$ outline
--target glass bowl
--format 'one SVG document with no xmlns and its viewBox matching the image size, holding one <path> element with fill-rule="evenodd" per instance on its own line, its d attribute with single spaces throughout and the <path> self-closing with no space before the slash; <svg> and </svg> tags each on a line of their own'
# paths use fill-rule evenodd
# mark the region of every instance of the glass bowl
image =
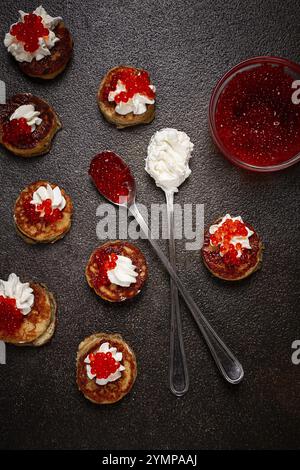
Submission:
<svg viewBox="0 0 300 470">
<path fill-rule="evenodd" d="M 218 105 L 219 99 L 222 94 L 232 79 L 242 72 L 256 68 L 264 64 L 269 64 L 273 67 L 279 67 L 284 70 L 284 73 L 291 76 L 295 80 L 300 80 L 300 65 L 297 64 L 287 59 L 283 58 L 268 56 L 263 56 L 261 57 L 256 57 L 243 61 L 231 69 L 219 80 L 212 93 L 209 105 L 209 125 L 213 140 L 217 147 L 226 158 L 234 164 L 249 170 L 259 172 L 271 172 L 281 170 L 297 163 L 300 159 L 300 140 L 299 143 L 299 149 L 290 157 L 288 159 L 278 163 L 264 165 L 254 164 L 244 161 L 232 152 L 222 140 L 216 125 L 216 112 Z M 291 97 L 295 89 L 291 89 Z M 294 106 L 299 106 L 299 114 L 300 112 L 300 104 Z"/>
</svg>

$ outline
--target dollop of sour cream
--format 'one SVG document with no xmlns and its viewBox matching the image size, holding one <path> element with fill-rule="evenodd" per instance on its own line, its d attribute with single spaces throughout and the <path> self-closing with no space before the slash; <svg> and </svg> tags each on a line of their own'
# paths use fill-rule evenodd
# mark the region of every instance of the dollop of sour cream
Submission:
<svg viewBox="0 0 300 470">
<path fill-rule="evenodd" d="M 18 62 L 31 62 L 34 58 L 38 61 L 51 54 L 51 50 L 55 44 L 60 40 L 55 34 L 53 30 L 62 19 L 61 17 L 51 17 L 42 6 L 40 6 L 34 10 L 33 13 L 41 17 L 44 27 L 49 30 L 49 36 L 39 37 L 39 45 L 38 49 L 33 52 L 25 51 L 23 42 L 18 40 L 14 35 L 10 34 L 10 32 L 6 33 L 4 41 L 4 45 L 8 50 L 15 58 Z M 28 14 L 19 9 L 19 15 L 20 17 L 18 22 L 24 22 L 24 17 Z"/>
<path fill-rule="evenodd" d="M 179 187 L 191 173 L 189 166 L 189 162 L 194 145 L 186 133 L 173 128 L 165 128 L 153 134 L 148 147 L 145 170 L 155 179 L 156 185 L 166 191 L 170 191 L 177 192 Z"/>
<path fill-rule="evenodd" d="M 241 246 L 241 248 L 251 249 L 251 247 L 249 239 L 254 233 L 254 232 L 250 230 L 246 225 L 247 235 L 245 236 L 234 236 L 230 239 L 230 243 L 234 245 L 235 249 L 238 242 Z M 232 219 L 230 220 L 235 221 L 237 220 L 244 224 L 243 220 L 241 216 L 236 217 L 232 217 L 228 214 L 226 214 L 222 219 L 219 224 L 210 225 L 209 232 L 212 236 L 223 224 L 227 219 Z M 237 258 L 241 257 L 242 253 L 242 250 L 237 250 Z M 213 246 L 212 242 L 210 240 L 210 245 Z M 220 252 L 220 255 L 223 256 L 223 252 Z"/>
<path fill-rule="evenodd" d="M 32 199 L 30 203 L 35 205 L 36 207 L 41 204 L 44 200 L 50 199 L 52 203 L 52 209 L 58 209 L 62 211 L 66 205 L 66 201 L 64 197 L 61 192 L 60 188 L 57 186 L 53 188 L 48 184 L 46 186 L 42 185 L 33 193 Z"/>
<path fill-rule="evenodd" d="M 15 273 L 9 274 L 8 281 L 0 280 L 0 295 L 7 298 L 12 298 L 16 300 L 16 307 L 20 310 L 23 315 L 28 315 L 30 312 L 34 303 L 34 298 L 33 289 L 31 288 L 29 283 L 22 283 L 19 278 Z"/>
<path fill-rule="evenodd" d="M 115 347 L 110 347 L 110 343 L 106 342 L 102 343 L 96 353 L 103 353 L 105 354 L 109 352 L 111 353 L 114 360 L 121 363 L 116 372 L 111 374 L 105 379 L 104 378 L 100 379 L 96 378 L 96 374 L 92 374 L 91 370 L 89 354 L 85 359 L 87 375 L 90 380 L 96 379 L 96 383 L 99 385 L 105 385 L 110 382 L 113 382 L 117 380 L 121 377 L 122 373 L 125 369 L 121 362 L 123 358 L 122 352 L 118 352 Z"/>
<path fill-rule="evenodd" d="M 107 275 L 110 282 L 123 287 L 129 287 L 133 283 L 135 283 L 138 275 L 136 271 L 136 266 L 133 264 L 131 259 L 125 256 L 117 255 L 116 266 L 112 269 L 107 271 Z"/>
<path fill-rule="evenodd" d="M 27 105 L 22 105 L 18 107 L 10 117 L 10 120 L 24 118 L 26 119 L 27 123 L 31 128 L 31 132 L 33 132 L 36 128 L 36 126 L 40 125 L 43 119 L 39 118 L 40 114 L 40 112 L 35 110 L 35 109 L 34 105 L 30 104 Z"/>
<path fill-rule="evenodd" d="M 141 115 L 147 111 L 147 104 L 154 104 L 155 100 L 150 98 L 145 95 L 139 93 L 135 93 L 127 102 L 121 102 L 116 104 L 115 110 L 118 114 L 123 115 L 127 114 L 132 113 L 136 115 Z M 108 101 L 113 102 L 115 98 L 115 96 L 122 92 L 127 92 L 126 87 L 119 79 L 115 90 L 110 92 L 108 96 Z M 154 92 L 156 91 L 155 86 L 149 84 L 149 86 Z"/>
</svg>

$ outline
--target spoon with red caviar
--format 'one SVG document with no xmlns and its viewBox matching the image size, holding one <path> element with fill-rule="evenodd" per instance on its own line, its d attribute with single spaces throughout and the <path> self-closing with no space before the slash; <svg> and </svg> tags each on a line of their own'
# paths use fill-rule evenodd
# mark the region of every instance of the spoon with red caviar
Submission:
<svg viewBox="0 0 300 470">
<path fill-rule="evenodd" d="M 101 195 L 114 204 L 119 206 L 126 207 L 131 214 L 133 215 L 166 269 L 174 281 L 178 289 L 190 311 L 204 338 L 215 361 L 218 368 L 225 379 L 232 384 L 237 384 L 243 379 L 244 373 L 242 366 L 233 354 L 217 334 L 203 314 L 181 281 L 168 259 L 162 251 L 158 243 L 152 238 L 151 231 L 140 213 L 136 204 L 136 187 L 135 180 L 128 166 L 121 157 L 110 151 L 104 151 L 93 158 L 90 165 L 89 174 Z"/>
</svg>

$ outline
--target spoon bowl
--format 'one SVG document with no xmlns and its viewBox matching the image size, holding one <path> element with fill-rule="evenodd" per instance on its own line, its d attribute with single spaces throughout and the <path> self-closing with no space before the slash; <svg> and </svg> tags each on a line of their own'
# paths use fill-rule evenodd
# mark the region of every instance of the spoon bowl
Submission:
<svg viewBox="0 0 300 470">
<path fill-rule="evenodd" d="M 129 167 L 123 159 L 112 151 L 106 150 L 95 156 L 90 163 L 89 174 L 91 177 L 100 194 L 110 202 L 118 206 L 127 207 L 129 208 L 135 202 L 136 192 L 136 187 L 135 180 L 131 172 Z"/>
</svg>

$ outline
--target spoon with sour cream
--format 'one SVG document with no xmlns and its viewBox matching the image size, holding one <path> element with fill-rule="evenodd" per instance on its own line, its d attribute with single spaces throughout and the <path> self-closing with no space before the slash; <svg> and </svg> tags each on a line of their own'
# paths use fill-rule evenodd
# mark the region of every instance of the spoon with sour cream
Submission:
<svg viewBox="0 0 300 470">
<path fill-rule="evenodd" d="M 110 151 L 105 151 L 95 156 L 92 160 L 90 165 L 89 174 L 101 195 L 111 202 L 119 206 L 126 207 L 136 220 L 152 246 L 157 255 L 172 278 L 190 311 L 206 342 L 218 368 L 225 379 L 232 384 L 236 384 L 240 382 L 244 375 L 242 366 L 222 340 L 220 338 L 202 313 L 193 299 L 181 281 L 169 260 L 162 251 L 158 243 L 152 238 L 151 231 L 140 213 L 136 204 L 136 187 L 135 180 L 128 166 L 121 157 Z"/>
<path fill-rule="evenodd" d="M 194 146 L 191 142 L 187 134 L 176 129 L 166 128 L 155 133 L 151 139 L 148 148 L 145 169 L 150 176 L 155 180 L 157 186 L 161 188 L 165 194 L 167 205 L 168 233 L 169 243 L 169 258 L 172 266 L 176 271 L 176 255 L 174 231 L 174 193 L 178 192 L 178 188 L 190 174 L 189 161 Z M 185 353 L 183 340 L 181 316 L 178 290 L 174 281 L 171 276 L 170 280 L 171 302 L 170 356 L 170 373 L 169 378 L 171 391 L 177 396 L 182 396 L 188 391 L 189 385 L 189 378 Z"/>
</svg>

